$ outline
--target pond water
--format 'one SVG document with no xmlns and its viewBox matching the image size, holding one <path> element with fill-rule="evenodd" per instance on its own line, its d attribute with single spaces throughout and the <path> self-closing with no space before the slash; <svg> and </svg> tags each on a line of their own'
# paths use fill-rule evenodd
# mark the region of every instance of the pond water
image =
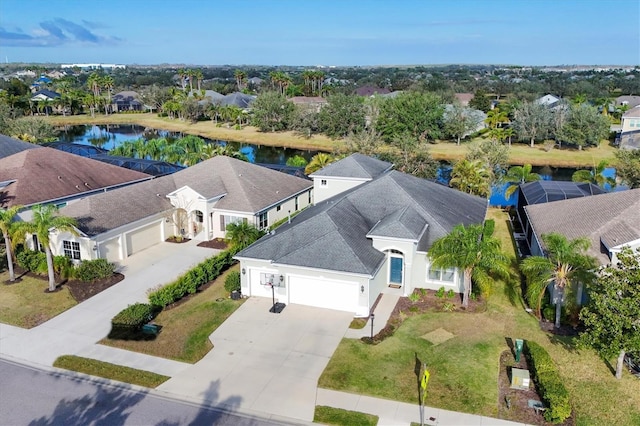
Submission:
<svg viewBox="0 0 640 426">
<path fill-rule="evenodd" d="M 145 128 L 137 125 L 81 125 L 79 126 L 67 126 L 60 129 L 58 141 L 95 146 L 109 150 L 121 145 L 126 141 L 133 141 L 141 138 L 150 139 L 164 137 L 170 140 L 182 137 L 187 135 L 180 132 L 175 132 Z M 267 146 L 247 143 L 209 139 L 202 137 L 206 142 L 223 145 L 229 145 L 243 153 L 253 163 L 259 163 L 285 165 L 288 158 L 298 155 L 303 156 L 308 162 L 318 151 L 299 150 L 290 148 Z"/>
<path fill-rule="evenodd" d="M 90 145 L 110 150 L 125 142 L 143 138 L 148 139 L 164 137 L 170 140 L 187 135 L 180 132 L 173 132 L 146 128 L 136 125 L 81 125 L 61 127 L 58 141 Z M 203 138 L 206 142 L 216 144 L 229 145 L 246 155 L 250 162 L 268 164 L 285 165 L 288 158 L 299 155 L 309 161 L 318 151 L 301 150 L 289 148 L 268 146 L 246 143 Z M 550 180 L 571 181 L 571 176 L 577 170 L 573 168 L 554 168 L 546 166 L 544 167 L 534 167 L 533 172 L 540 174 L 544 180 Z M 489 200 L 490 206 L 504 206 L 515 205 L 517 198 L 517 194 L 513 194 L 509 199 L 505 199 L 504 192 L 508 185 L 497 185 L 492 188 L 492 193 Z M 439 170 L 437 180 L 446 184 L 450 177 L 451 166 L 444 162 Z M 615 168 L 607 168 L 604 173 L 606 176 L 615 178 Z M 617 186 L 614 191 L 628 189 L 625 187 Z"/>
</svg>

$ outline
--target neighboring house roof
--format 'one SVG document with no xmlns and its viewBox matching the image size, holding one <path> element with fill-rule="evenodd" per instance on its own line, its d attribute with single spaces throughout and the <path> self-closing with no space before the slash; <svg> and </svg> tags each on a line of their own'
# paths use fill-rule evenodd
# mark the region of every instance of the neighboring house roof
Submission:
<svg viewBox="0 0 640 426">
<path fill-rule="evenodd" d="M 7 157 L 22 151 L 31 149 L 40 148 L 40 146 L 32 143 L 25 142 L 0 134 L 0 159 Z"/>
<path fill-rule="evenodd" d="M 253 77 L 248 79 L 248 82 L 255 85 L 259 85 L 263 83 L 264 80 L 258 77 Z"/>
<path fill-rule="evenodd" d="M 171 208 L 167 195 L 186 185 L 207 199 L 222 197 L 216 204 L 216 209 L 252 213 L 256 214 L 278 203 L 312 187 L 312 182 L 239 160 L 224 156 L 217 156 L 172 174 L 93 196 L 69 205 L 62 210 L 62 214 L 76 218 L 80 225 L 81 230 L 89 235 L 95 235 L 153 215 L 167 210 Z"/>
<path fill-rule="evenodd" d="M 382 236 L 418 240 L 417 250 L 426 252 L 435 240 L 448 234 L 456 224 L 483 223 L 487 207 L 486 199 L 470 195 L 445 186 L 396 171 L 391 171 L 373 180 L 333 197 L 305 210 L 285 224 L 239 253 L 237 257 L 269 260 L 273 263 L 368 275 L 373 276 L 384 262 L 385 254 L 374 248 L 371 237 Z"/>
<path fill-rule="evenodd" d="M 468 106 L 470 101 L 473 99 L 474 95 L 473 93 L 455 93 L 454 96 L 460 103 L 460 104 L 464 106 Z"/>
<path fill-rule="evenodd" d="M 234 105 L 243 108 L 248 108 L 251 103 L 255 100 L 256 96 L 250 95 L 245 94 L 240 92 L 235 92 L 225 96 L 219 101 L 222 106 Z"/>
<path fill-rule="evenodd" d="M 640 130 L 636 130 L 632 131 L 625 132 L 620 134 L 619 141 L 619 145 L 620 149 L 640 149 Z"/>
<path fill-rule="evenodd" d="M 622 116 L 623 119 L 630 118 L 640 118 L 640 105 L 637 106 L 625 112 Z"/>
<path fill-rule="evenodd" d="M 373 86 L 364 86 L 356 89 L 356 94 L 359 96 L 366 96 L 364 97 L 372 96 L 376 94 L 382 95 L 385 94 L 389 94 L 390 90 L 385 88 L 381 88 Z"/>
<path fill-rule="evenodd" d="M 546 106 L 550 108 L 554 108 L 560 104 L 561 100 L 560 98 L 550 94 L 548 94 L 536 100 L 535 102 L 542 105 Z"/>
<path fill-rule="evenodd" d="M 581 198 L 559 201 L 541 205 L 527 206 L 525 208 L 531 224 L 541 244 L 541 235 L 554 232 L 562 234 L 570 240 L 582 237 L 589 238 L 591 245 L 588 253 L 597 258 L 603 265 L 610 261 L 608 255 L 601 251 L 601 241 L 609 248 L 620 246 L 640 238 L 640 189 L 634 189 Z"/>
<path fill-rule="evenodd" d="M 339 177 L 348 178 L 373 179 L 390 170 L 394 166 L 390 163 L 373 158 L 359 153 L 356 153 L 339 161 L 332 163 L 318 171 L 311 174 L 310 177 Z"/>
<path fill-rule="evenodd" d="M 551 181 L 541 180 L 520 185 L 520 190 L 525 198 L 527 205 L 531 205 L 587 196 L 601 194 L 605 192 L 602 188 L 590 183 L 582 183 L 566 181 Z"/>
<path fill-rule="evenodd" d="M 138 93 L 134 91 L 122 91 L 112 96 L 112 103 L 130 102 L 134 102 L 140 104 L 140 102 L 138 99 Z"/>
<path fill-rule="evenodd" d="M 615 99 L 615 104 L 618 105 L 628 105 L 629 108 L 633 108 L 640 105 L 640 96 L 630 95 L 623 95 L 625 96 L 620 96 Z"/>
<path fill-rule="evenodd" d="M 100 189 L 125 184 L 129 182 L 151 177 L 142 173 L 122 168 L 54 149 L 44 147 L 39 149 L 25 150 L 10 156 L 0 159 L 0 181 L 15 180 L 12 184 L 5 187 L 0 191 L 0 206 L 5 207 L 16 205 L 30 205 L 65 198 Z"/>
<path fill-rule="evenodd" d="M 310 104 L 325 104 L 329 102 L 324 98 L 322 97 L 315 97 L 299 96 L 295 96 L 288 99 L 295 104 L 307 105 Z"/>
<path fill-rule="evenodd" d="M 220 94 L 220 93 L 213 90 L 205 90 L 204 93 L 204 99 L 199 102 L 204 103 L 216 103 L 224 99 L 225 95 Z M 202 94 L 197 91 L 198 90 L 194 90 L 190 92 L 189 91 L 189 96 L 194 96 L 196 93 L 199 97 Z"/>
<path fill-rule="evenodd" d="M 31 98 L 32 101 L 45 100 L 50 100 L 60 98 L 61 95 L 58 93 L 50 90 L 44 89 L 43 89 L 34 93 L 32 97 Z"/>
</svg>

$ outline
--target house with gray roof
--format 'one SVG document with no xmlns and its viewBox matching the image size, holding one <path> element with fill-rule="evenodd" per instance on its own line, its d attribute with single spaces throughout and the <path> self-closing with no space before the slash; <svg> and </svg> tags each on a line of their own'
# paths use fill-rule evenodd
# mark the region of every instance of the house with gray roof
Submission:
<svg viewBox="0 0 640 426">
<path fill-rule="evenodd" d="M 0 159 L 4 158 L 22 151 L 30 149 L 40 148 L 40 145 L 35 144 L 26 142 L 16 139 L 0 134 Z"/>
<path fill-rule="evenodd" d="M 250 223 L 261 229 L 265 229 L 310 205 L 312 201 L 312 183 L 308 180 L 292 176 L 246 162 L 223 156 L 218 156 L 175 173 L 123 188 L 85 198 L 60 210 L 60 214 L 77 219 L 80 236 L 74 236 L 68 233 L 58 234 L 51 238 L 54 254 L 66 254 L 64 247 L 74 247 L 74 260 L 104 258 L 115 262 L 174 236 L 181 236 L 204 241 L 225 237 L 227 224 L 243 221 Z"/>
<path fill-rule="evenodd" d="M 544 255 L 545 246 L 540 236 L 551 233 L 560 233 L 570 240 L 583 237 L 590 239 L 591 245 L 587 253 L 596 258 L 603 266 L 616 261 L 616 253 L 620 252 L 623 246 L 628 246 L 634 249 L 640 247 L 640 188 L 585 197 L 570 199 L 542 204 L 525 206 L 524 210 L 532 229 L 533 241 L 531 249 L 533 255 Z"/>
<path fill-rule="evenodd" d="M 329 190 L 333 185 L 344 190 L 328 198 L 322 193 L 316 203 L 236 255 L 241 263 L 241 293 L 250 296 L 272 297 L 272 291 L 280 302 L 306 305 L 351 312 L 357 316 L 368 316 L 376 299 L 382 292 L 408 296 L 415 288 L 450 289 L 459 293 L 464 290 L 460 271 L 431 267 L 426 255 L 434 241 L 448 234 L 456 224 L 478 224 L 484 222 L 487 206 L 486 199 L 466 194 L 451 188 L 390 169 L 390 164 L 357 153 L 313 173 L 314 183 L 326 180 Z"/>
</svg>

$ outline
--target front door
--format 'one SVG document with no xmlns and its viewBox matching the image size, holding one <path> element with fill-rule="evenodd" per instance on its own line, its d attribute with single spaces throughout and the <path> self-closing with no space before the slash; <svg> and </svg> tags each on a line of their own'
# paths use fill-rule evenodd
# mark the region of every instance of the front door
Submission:
<svg viewBox="0 0 640 426">
<path fill-rule="evenodd" d="M 402 285 L 403 281 L 403 259 L 399 257 L 395 257 L 391 256 L 390 259 L 390 267 L 389 280 L 390 284 Z"/>
</svg>

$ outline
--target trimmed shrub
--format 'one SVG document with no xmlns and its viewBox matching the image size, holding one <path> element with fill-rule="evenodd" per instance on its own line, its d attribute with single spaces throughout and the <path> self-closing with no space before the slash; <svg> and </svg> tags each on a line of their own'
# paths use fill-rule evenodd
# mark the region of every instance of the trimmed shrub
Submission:
<svg viewBox="0 0 640 426">
<path fill-rule="evenodd" d="M 59 256 L 53 256 L 53 262 L 54 270 L 60 277 L 64 279 L 68 278 L 74 274 L 74 266 L 70 258 L 65 256 L 61 255 Z M 46 269 L 46 254 L 45 256 L 45 271 Z"/>
<path fill-rule="evenodd" d="M 162 308 L 177 301 L 186 295 L 195 293 L 199 287 L 213 280 L 219 276 L 221 272 L 233 264 L 235 261 L 233 257 L 237 251 L 232 250 L 228 250 L 220 253 L 216 256 L 207 259 L 199 264 L 170 284 L 161 287 L 151 291 L 148 295 L 149 300 L 151 304 Z"/>
<path fill-rule="evenodd" d="M 75 277 L 80 280 L 86 282 L 90 282 L 99 279 L 111 276 L 115 270 L 115 264 L 109 262 L 105 259 L 97 259 L 93 260 L 88 260 L 82 261 L 75 271 Z"/>
<path fill-rule="evenodd" d="M 136 303 L 129 306 L 118 313 L 112 320 L 112 326 L 124 326 L 132 328 L 138 328 L 152 320 L 157 312 L 157 308 L 150 304 Z"/>
<path fill-rule="evenodd" d="M 24 248 L 20 250 L 17 250 L 16 257 L 17 264 L 23 269 L 36 273 L 47 273 L 46 258 L 45 253 Z"/>
<path fill-rule="evenodd" d="M 444 286 L 442 287 L 441 287 L 435 292 L 435 296 L 439 298 L 444 298 L 445 296 L 445 290 Z"/>
<path fill-rule="evenodd" d="M 526 341 L 525 348 L 525 354 L 531 366 L 534 376 L 534 380 L 544 402 L 548 407 L 544 414 L 545 420 L 554 423 L 561 423 L 571 416 L 571 407 L 569 399 L 569 393 L 564 385 L 556 367 L 553 361 L 545 349 L 536 343 L 531 341 Z"/>
<path fill-rule="evenodd" d="M 226 277 L 224 286 L 225 290 L 231 293 L 234 291 L 240 291 L 241 287 L 241 279 L 239 271 L 232 271 Z"/>
</svg>

